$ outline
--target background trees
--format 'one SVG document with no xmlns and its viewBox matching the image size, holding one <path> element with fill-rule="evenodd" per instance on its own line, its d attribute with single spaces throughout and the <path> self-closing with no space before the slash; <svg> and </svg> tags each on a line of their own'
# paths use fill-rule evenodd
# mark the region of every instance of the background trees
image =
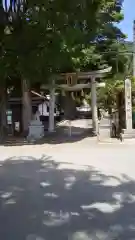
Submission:
<svg viewBox="0 0 135 240">
<path fill-rule="evenodd" d="M 1 11 L 4 12 L 3 17 L 0 22 L 0 77 L 5 87 L 20 85 L 15 81 L 19 81 L 22 88 L 23 102 L 24 109 L 23 118 L 28 120 L 24 124 L 24 129 L 27 129 L 29 120 L 31 116 L 30 101 L 30 97 L 29 90 L 35 82 L 44 83 L 46 82 L 51 84 L 51 82 L 56 73 L 80 70 L 82 71 L 87 70 L 100 69 L 108 66 L 112 66 L 112 72 L 110 78 L 115 81 L 117 79 L 116 75 L 124 72 L 127 57 L 119 53 L 125 49 L 125 45 L 122 43 L 125 38 L 125 36 L 115 24 L 120 22 L 124 18 L 121 12 L 123 0 L 87 0 L 83 1 L 79 0 L 74 1 L 70 0 L 66 2 L 62 0 L 57 0 L 53 1 L 47 0 L 38 0 L 38 2 L 33 0 L 23 1 L 9 1 L 11 2 L 5 0 L 3 7 L 1 3 Z"/>
</svg>

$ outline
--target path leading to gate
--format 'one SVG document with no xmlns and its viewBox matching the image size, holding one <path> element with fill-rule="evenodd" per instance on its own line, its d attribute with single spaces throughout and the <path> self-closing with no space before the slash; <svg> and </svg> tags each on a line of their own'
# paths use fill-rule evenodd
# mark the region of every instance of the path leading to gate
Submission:
<svg viewBox="0 0 135 240">
<path fill-rule="evenodd" d="M 78 132 L 80 128 L 80 134 L 84 129 L 91 128 L 92 128 L 92 119 L 76 119 L 78 120 L 67 121 L 69 120 L 64 120 L 57 124 L 58 127 L 63 127 L 68 128 L 70 123 L 71 127 L 75 128 L 77 129 L 78 127 Z"/>
<path fill-rule="evenodd" d="M 76 120 L 70 121 L 66 120 L 62 121 L 63 122 L 58 123 L 57 128 L 62 130 L 65 134 L 75 136 L 83 134 L 84 132 L 86 133 L 88 129 L 88 136 L 92 135 L 92 119 L 78 119 Z M 103 117 L 99 123 L 99 130 L 100 138 L 103 140 L 108 138 L 109 140 L 110 136 L 110 121 L 109 116 L 105 116 L 107 117 Z"/>
<path fill-rule="evenodd" d="M 134 149 L 135 143 L 132 144 L 116 142 L 112 144 L 98 144 L 90 138 L 86 138 L 78 142 L 52 145 L 48 144 L 31 146 L 11 147 L 0 147 L 1 166 L 0 169 L 0 239 L 9 240 L 17 239 L 22 240 L 80 240 L 93 239 L 91 240 L 104 239 L 102 240 L 112 239 L 128 240 L 134 239 L 135 233 L 134 227 L 135 211 L 135 164 Z"/>
</svg>

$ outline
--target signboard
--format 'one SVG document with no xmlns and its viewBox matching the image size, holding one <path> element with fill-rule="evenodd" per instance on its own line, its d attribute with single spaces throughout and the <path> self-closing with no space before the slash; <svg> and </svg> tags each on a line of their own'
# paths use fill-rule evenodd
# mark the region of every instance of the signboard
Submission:
<svg viewBox="0 0 135 240">
<path fill-rule="evenodd" d="M 75 73 L 71 73 L 73 74 L 67 74 L 66 77 L 66 84 L 69 86 L 73 86 L 77 84 L 77 74 Z"/>
<path fill-rule="evenodd" d="M 126 79 L 125 82 L 125 105 L 126 121 L 126 128 L 127 130 L 131 130 L 132 128 L 132 100 L 131 85 L 131 81 L 130 79 Z"/>
</svg>

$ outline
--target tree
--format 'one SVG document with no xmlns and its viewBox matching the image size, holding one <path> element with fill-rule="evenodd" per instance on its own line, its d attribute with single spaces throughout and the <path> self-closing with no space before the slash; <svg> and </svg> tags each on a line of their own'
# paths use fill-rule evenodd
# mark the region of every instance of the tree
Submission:
<svg viewBox="0 0 135 240">
<path fill-rule="evenodd" d="M 12 1 L 10 6 L 6 11 L 11 20 L 6 24 L 9 28 L 12 34 L 7 37 L 4 41 L 5 52 L 10 54 L 13 63 L 17 73 L 23 81 L 23 88 L 25 83 L 25 91 L 23 91 L 23 97 L 25 94 L 25 112 L 30 113 L 30 103 L 28 86 L 38 79 L 38 81 L 45 81 L 45 79 L 50 82 L 53 76 L 58 73 L 63 72 L 89 69 L 90 70 L 100 68 L 110 64 L 109 57 L 101 52 L 112 48 L 116 43 L 124 37 L 118 28 L 114 27 L 114 23 L 119 22 L 123 17 L 121 13 L 122 1 L 108 0 L 82 1 L 80 0 L 64 2 L 60 0 L 51 1 L 47 0 L 40 0 L 36 4 L 34 0 L 28 0 L 26 5 L 18 4 L 18 1 Z M 30 119 L 30 114 L 28 116 L 24 119 Z M 17 10 L 16 12 L 15 4 L 17 4 Z"/>
<path fill-rule="evenodd" d="M 19 59 L 22 70 L 29 78 L 40 75 L 40 78 L 46 74 L 51 75 L 61 71 L 72 70 L 89 68 L 91 69 L 101 67 L 106 60 L 107 64 L 109 60 L 103 57 L 102 51 L 108 51 L 108 47 L 124 37 L 118 28 L 114 27 L 114 23 L 119 22 L 122 18 L 121 9 L 122 1 L 108 0 L 84 1 L 83 4 L 80 0 L 73 2 L 71 0 L 64 4 L 61 0 L 50 1 L 40 0 L 37 5 L 33 0 L 29 0 L 27 3 L 27 7 L 25 7 L 25 11 L 18 11 L 12 21 L 12 26 L 13 32 L 12 36 L 14 45 L 14 50 L 19 57 Z"/>
<path fill-rule="evenodd" d="M 6 105 L 7 85 L 9 81 L 10 77 L 16 74 L 16 58 L 15 54 L 12 53 L 12 49 L 10 48 L 12 45 L 12 39 L 11 34 L 12 36 L 12 31 L 17 27 L 20 21 L 21 5 L 16 1 L 10 1 L 10 2 L 5 0 L 0 2 L 0 80 L 0 94 L 1 92 L 0 111 L 0 137 L 2 140 L 5 134 L 6 124 L 6 113 L 7 107 Z"/>
<path fill-rule="evenodd" d="M 94 52 L 94 59 L 88 59 L 92 66 L 96 66 L 97 56 L 95 59 L 95 55 L 99 55 L 99 65 L 101 65 L 101 59 L 100 52 L 104 50 L 108 50 L 108 46 L 112 45 L 113 40 L 117 41 L 123 37 L 122 33 L 114 25 L 114 23 L 119 21 L 123 18 L 120 12 L 122 2 L 113 0 L 105 1 L 107 0 L 86 1 L 82 4 L 79 0 L 74 2 L 70 0 L 65 5 L 61 0 L 49 1 L 39 1 L 37 5 L 33 0 L 29 0 L 27 6 L 27 10 L 23 16 L 21 27 L 21 34 L 19 34 L 19 41 L 17 36 L 17 42 L 21 43 L 18 47 L 21 49 L 21 54 L 24 55 L 27 53 L 32 59 L 35 53 L 35 61 L 36 71 L 33 73 L 43 73 L 39 70 L 43 64 L 43 68 L 46 73 L 50 74 L 59 72 L 65 69 L 75 70 L 77 68 L 83 68 L 83 63 L 88 66 L 88 61 L 84 62 L 84 58 L 91 53 L 91 57 Z M 22 42 L 21 37 L 25 43 L 23 51 L 21 46 Z M 31 76 L 30 68 L 26 73 Z M 77 13 L 75 17 L 73 13 Z M 25 65 L 27 65 L 25 57 Z"/>
<path fill-rule="evenodd" d="M 100 89 L 99 92 L 99 100 L 105 108 L 111 107 L 109 108 L 115 108 L 117 103 L 117 96 L 119 92 L 124 91 L 124 81 L 126 77 L 130 77 L 132 81 L 132 85 L 134 89 L 135 83 L 135 81 L 133 77 L 132 76 L 132 60 L 133 56 L 132 51 L 132 45 L 131 43 L 129 47 L 129 43 L 125 42 L 123 43 L 119 43 L 119 46 L 117 43 L 117 49 L 118 47 L 117 53 L 115 50 L 114 52 L 112 51 L 110 55 L 110 61 L 112 62 L 113 70 L 109 77 L 106 78 L 106 86 L 104 89 Z M 107 54 L 108 56 L 109 58 L 109 54 Z"/>
</svg>

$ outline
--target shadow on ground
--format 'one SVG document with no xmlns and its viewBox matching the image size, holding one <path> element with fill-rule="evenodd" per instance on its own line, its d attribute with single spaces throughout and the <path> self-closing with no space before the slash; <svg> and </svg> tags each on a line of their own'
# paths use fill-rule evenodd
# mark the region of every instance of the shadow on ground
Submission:
<svg viewBox="0 0 135 240">
<path fill-rule="evenodd" d="M 47 240 L 85 240 L 90 239 L 94 240 L 101 239 L 113 239 L 130 240 L 134 238 L 135 234 L 135 182 L 131 179 L 124 175 L 119 179 L 113 176 L 107 176 L 95 169 L 85 166 L 77 166 L 66 163 L 57 163 L 49 158 L 45 157 L 39 160 L 29 157 L 19 159 L 17 158 L 8 159 L 1 164 L 0 171 L 0 239 L 5 240 L 35 240 L 34 236 L 39 236 Z"/>
<path fill-rule="evenodd" d="M 69 132 L 69 128 L 67 127 L 60 127 L 56 132 L 52 133 L 45 132 L 45 136 L 44 138 L 33 143 L 33 141 L 28 142 L 26 139 L 27 138 L 19 137 L 8 137 L 4 143 L 1 145 L 8 146 L 18 146 L 36 144 L 34 145 L 40 144 L 42 144 L 41 145 L 46 143 L 51 144 L 57 144 L 72 143 L 80 141 L 88 137 L 94 137 L 93 132 L 92 134 L 92 129 L 88 129 L 77 127 L 72 127 L 72 134 L 70 137 Z"/>
</svg>

